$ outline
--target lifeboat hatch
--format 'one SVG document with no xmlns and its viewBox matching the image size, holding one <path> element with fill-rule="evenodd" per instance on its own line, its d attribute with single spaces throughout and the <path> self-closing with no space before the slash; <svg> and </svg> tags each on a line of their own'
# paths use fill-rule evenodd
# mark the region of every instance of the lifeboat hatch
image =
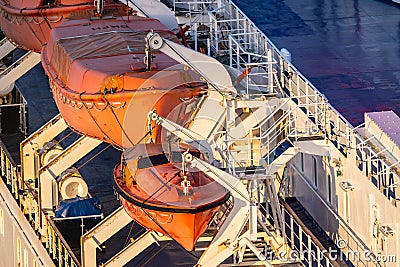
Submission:
<svg viewBox="0 0 400 267">
<path fill-rule="evenodd" d="M 56 0 L 43 0 L 42 4 L 40 5 L 43 6 L 51 6 L 55 4 L 56 2 Z M 61 0 L 62 4 L 66 4 L 62 2 L 71 2 L 70 1 L 66 1 L 64 0 L 62 1 Z"/>
</svg>

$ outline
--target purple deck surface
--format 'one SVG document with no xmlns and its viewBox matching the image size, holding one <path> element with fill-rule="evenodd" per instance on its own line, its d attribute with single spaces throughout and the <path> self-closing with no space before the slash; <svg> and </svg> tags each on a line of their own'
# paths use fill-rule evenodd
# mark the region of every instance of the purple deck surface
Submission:
<svg viewBox="0 0 400 267">
<path fill-rule="evenodd" d="M 400 117 L 396 115 L 393 111 L 385 111 L 381 112 L 375 112 L 367 113 L 366 115 L 373 121 L 377 124 L 379 128 L 383 130 L 394 142 L 396 144 L 400 147 Z"/>
<path fill-rule="evenodd" d="M 279 49 L 286 48 L 292 53 L 292 63 L 318 90 L 326 96 L 331 104 L 354 126 L 364 123 L 364 112 L 371 112 L 392 110 L 400 116 L 400 4 L 382 0 L 337 0 L 333 1 L 287 0 L 272 0 L 268 1 L 252 0 L 233 0 L 244 12 L 272 41 Z"/>
</svg>

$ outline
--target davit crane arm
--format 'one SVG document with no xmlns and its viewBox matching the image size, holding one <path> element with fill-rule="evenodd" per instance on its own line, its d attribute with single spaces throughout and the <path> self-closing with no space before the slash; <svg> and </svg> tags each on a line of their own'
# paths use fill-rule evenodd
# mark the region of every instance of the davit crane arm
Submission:
<svg viewBox="0 0 400 267">
<path fill-rule="evenodd" d="M 237 93 L 232 83 L 231 77 L 228 72 L 220 62 L 213 58 L 163 38 L 157 33 L 149 32 L 145 38 L 150 50 L 157 50 L 167 55 L 182 64 L 189 67 L 201 75 L 202 78 L 213 88 L 224 95 L 231 95 L 235 97 Z"/>
</svg>

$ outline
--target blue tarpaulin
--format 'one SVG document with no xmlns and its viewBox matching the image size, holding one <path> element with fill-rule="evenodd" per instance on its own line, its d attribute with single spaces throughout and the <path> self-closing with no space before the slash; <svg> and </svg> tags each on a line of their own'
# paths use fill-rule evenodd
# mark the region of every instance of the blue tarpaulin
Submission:
<svg viewBox="0 0 400 267">
<path fill-rule="evenodd" d="M 77 198 L 61 201 L 55 212 L 55 217 L 58 218 L 77 217 L 81 216 L 100 215 L 101 213 L 100 208 L 100 204 L 97 198 L 80 199 L 78 196 Z"/>
</svg>

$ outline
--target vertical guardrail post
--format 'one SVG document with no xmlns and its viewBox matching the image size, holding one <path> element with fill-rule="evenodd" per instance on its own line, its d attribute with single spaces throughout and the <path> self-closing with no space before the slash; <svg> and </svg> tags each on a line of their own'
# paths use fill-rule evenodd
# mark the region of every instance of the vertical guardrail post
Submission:
<svg viewBox="0 0 400 267">
<path fill-rule="evenodd" d="M 270 93 L 272 92 L 274 84 L 273 75 L 273 66 L 272 64 L 268 64 L 268 87 L 270 91 Z M 268 62 L 273 62 L 272 51 L 273 50 L 269 49 L 267 51 L 267 58 Z"/>
<path fill-rule="evenodd" d="M 58 266 L 61 267 L 63 266 L 62 248 L 61 242 L 59 238 L 57 240 L 57 252 L 58 262 Z"/>
<path fill-rule="evenodd" d="M 232 55 L 233 57 L 233 53 L 232 48 L 233 50 L 232 44 L 233 46 L 232 41 L 232 37 L 230 34 L 228 38 L 229 50 L 229 65 L 232 69 L 233 65 L 231 64 L 233 64 L 233 60 Z"/>
<path fill-rule="evenodd" d="M 287 216 L 289 216 L 290 220 L 290 235 L 291 245 L 291 249 L 293 250 L 295 249 L 294 240 L 294 220 L 292 216 L 291 216 L 285 211 Z"/>
<path fill-rule="evenodd" d="M 20 203 L 20 207 L 23 213 L 28 214 L 27 218 L 36 232 L 43 234 L 42 239 L 44 247 L 47 249 L 51 257 L 54 261 L 58 261 L 58 266 L 79 266 L 74 262 L 78 262 L 70 250 L 66 249 L 67 244 L 61 240 L 56 231 L 55 226 L 51 225 L 46 217 L 42 213 L 43 223 L 43 228 L 41 228 L 39 217 L 40 210 L 34 194 L 35 190 L 29 190 L 28 186 L 24 183 L 19 166 L 14 163 L 3 146 L 0 146 L 0 173 L 2 177 L 9 186 L 11 186 L 10 190 L 16 200 L 22 199 L 27 202 L 22 207 L 22 200 Z M 23 189 L 28 195 L 20 196 L 19 193 L 19 189 Z M 64 251 L 64 258 L 62 256 Z"/>
</svg>

